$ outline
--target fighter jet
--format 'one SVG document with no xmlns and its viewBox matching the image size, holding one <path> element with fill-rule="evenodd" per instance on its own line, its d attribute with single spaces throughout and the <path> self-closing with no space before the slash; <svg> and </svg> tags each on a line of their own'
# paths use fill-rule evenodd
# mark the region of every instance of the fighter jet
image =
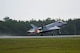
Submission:
<svg viewBox="0 0 80 53">
<path fill-rule="evenodd" d="M 47 25 L 43 25 L 40 27 L 35 26 L 37 25 L 31 24 L 32 28 L 26 32 L 33 33 L 43 33 L 55 30 L 60 30 L 62 26 L 63 26 L 68 23 L 61 21 L 57 21 L 55 22 L 54 22 L 50 24 Z"/>
</svg>

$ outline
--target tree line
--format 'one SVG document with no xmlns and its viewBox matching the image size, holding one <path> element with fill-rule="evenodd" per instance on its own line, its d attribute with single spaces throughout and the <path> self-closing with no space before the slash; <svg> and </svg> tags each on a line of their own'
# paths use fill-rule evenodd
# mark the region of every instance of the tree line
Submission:
<svg viewBox="0 0 80 53">
<path fill-rule="evenodd" d="M 19 21 L 11 19 L 9 18 L 11 17 L 6 17 L 2 20 L 0 20 L 0 34 L 5 34 L 18 35 L 26 35 L 27 36 L 28 35 L 27 31 L 31 28 L 30 24 L 34 24 L 39 27 L 40 26 L 44 25 L 43 24 L 44 22 L 45 26 L 47 24 L 49 24 L 53 22 L 57 21 L 57 20 L 48 18 L 44 20 L 38 20 L 38 21 L 31 19 L 33 20 L 27 21 Z M 61 35 L 80 35 L 80 19 L 72 19 L 74 20 L 70 19 L 66 21 L 67 23 L 67 25 L 60 30 L 61 31 Z M 54 35 L 59 35 L 58 32 L 58 31 L 53 31 Z M 61 19 L 57 19 L 59 20 Z M 63 19 L 62 21 L 64 21 Z M 52 33 L 51 31 L 50 33 Z"/>
</svg>

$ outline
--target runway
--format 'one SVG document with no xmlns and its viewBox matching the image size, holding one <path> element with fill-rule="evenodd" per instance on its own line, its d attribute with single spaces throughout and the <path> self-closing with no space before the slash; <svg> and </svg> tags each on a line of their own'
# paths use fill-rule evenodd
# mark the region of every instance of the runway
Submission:
<svg viewBox="0 0 80 53">
<path fill-rule="evenodd" d="M 70 37 L 80 37 L 80 35 L 60 35 L 56 36 L 0 36 L 0 39 L 5 38 L 57 38 Z"/>
</svg>

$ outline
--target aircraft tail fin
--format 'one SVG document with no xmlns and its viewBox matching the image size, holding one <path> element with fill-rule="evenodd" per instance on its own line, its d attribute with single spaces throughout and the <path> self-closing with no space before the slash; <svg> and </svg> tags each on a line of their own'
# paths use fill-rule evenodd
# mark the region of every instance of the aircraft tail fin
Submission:
<svg viewBox="0 0 80 53">
<path fill-rule="evenodd" d="M 39 28 L 33 24 L 30 25 L 34 28 L 33 29 L 37 30 Z"/>
</svg>

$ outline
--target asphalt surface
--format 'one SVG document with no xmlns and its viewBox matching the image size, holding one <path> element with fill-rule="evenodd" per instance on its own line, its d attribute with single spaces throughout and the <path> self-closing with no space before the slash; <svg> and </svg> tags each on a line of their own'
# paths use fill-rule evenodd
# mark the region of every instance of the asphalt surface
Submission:
<svg viewBox="0 0 80 53">
<path fill-rule="evenodd" d="M 8 36 L 4 35 L 6 36 L 0 36 L 0 40 L 2 38 L 57 38 L 70 37 L 80 37 L 80 35 L 64 35 L 52 36 Z"/>
</svg>

